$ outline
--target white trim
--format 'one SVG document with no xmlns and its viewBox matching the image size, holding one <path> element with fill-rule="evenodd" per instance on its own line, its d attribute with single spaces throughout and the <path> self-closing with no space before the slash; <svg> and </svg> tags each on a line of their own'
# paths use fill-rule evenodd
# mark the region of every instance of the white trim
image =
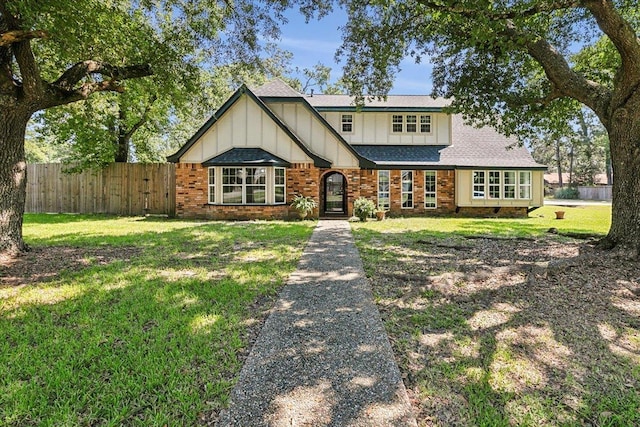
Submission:
<svg viewBox="0 0 640 427">
<path fill-rule="evenodd" d="M 437 201 L 437 192 L 438 194 L 437 187 L 438 187 L 437 180 L 437 170 L 425 170 L 423 176 L 424 174 L 424 209 L 437 209 L 438 204 Z M 433 191 L 427 191 L 427 175 L 433 173 Z M 427 197 L 434 197 L 434 206 L 427 206 Z"/>
<path fill-rule="evenodd" d="M 401 183 L 400 181 L 401 189 L 401 198 L 400 200 L 402 209 L 414 209 L 414 179 L 413 170 L 401 170 Z M 404 175 L 405 173 L 409 173 L 411 177 L 411 191 L 404 191 L 404 182 L 405 184 Z M 404 202 L 403 200 L 405 194 L 410 195 L 411 206 L 404 206 Z"/>
</svg>

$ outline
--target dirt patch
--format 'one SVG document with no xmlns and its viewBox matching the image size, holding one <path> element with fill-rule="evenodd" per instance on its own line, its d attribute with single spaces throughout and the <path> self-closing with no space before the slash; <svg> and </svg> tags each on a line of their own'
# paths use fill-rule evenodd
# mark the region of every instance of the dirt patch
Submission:
<svg viewBox="0 0 640 427">
<path fill-rule="evenodd" d="M 406 240 L 375 243 L 384 256 L 364 255 L 374 291 L 404 378 L 421 425 L 475 425 L 488 412 L 510 424 L 520 424 L 527 420 L 539 425 L 578 424 L 599 425 L 611 417 L 633 426 L 640 404 L 640 262 L 619 257 L 615 252 L 602 251 L 585 242 L 568 242 L 545 237 L 534 241 L 479 239 L 441 239 L 433 242 L 415 239 L 408 233 Z"/>
<path fill-rule="evenodd" d="M 49 247 L 37 247 L 17 257 L 0 259 L 0 287 L 25 285 L 55 280 L 62 271 L 79 271 L 90 266 L 101 265 L 106 265 L 118 260 L 127 261 L 140 254 L 141 249 L 133 247 L 113 247 L 95 248 L 60 246 L 53 246 Z"/>
</svg>

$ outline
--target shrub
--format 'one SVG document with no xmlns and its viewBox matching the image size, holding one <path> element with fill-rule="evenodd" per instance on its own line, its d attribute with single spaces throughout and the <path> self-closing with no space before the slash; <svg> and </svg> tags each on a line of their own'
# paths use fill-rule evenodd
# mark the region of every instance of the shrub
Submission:
<svg viewBox="0 0 640 427">
<path fill-rule="evenodd" d="M 567 187 L 563 188 L 560 188 L 556 189 L 554 193 L 554 197 L 557 199 L 579 199 L 580 197 L 578 189 L 574 187 Z"/>
<path fill-rule="evenodd" d="M 317 207 L 317 203 L 312 197 L 299 194 L 295 196 L 290 206 L 297 210 L 301 215 L 302 217 L 306 217 L 310 213 Z"/>
<path fill-rule="evenodd" d="M 368 217 L 371 217 L 374 213 L 376 209 L 374 202 L 370 200 L 363 197 L 360 197 L 354 201 L 354 215 L 358 217 L 362 222 L 366 221 Z"/>
</svg>

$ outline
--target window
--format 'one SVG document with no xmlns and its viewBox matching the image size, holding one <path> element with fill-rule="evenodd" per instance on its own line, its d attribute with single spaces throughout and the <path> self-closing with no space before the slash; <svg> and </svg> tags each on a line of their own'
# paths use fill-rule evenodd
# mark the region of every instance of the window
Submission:
<svg viewBox="0 0 640 427">
<path fill-rule="evenodd" d="M 245 199 L 244 203 L 251 204 L 262 204 L 266 203 L 266 168 L 246 168 L 245 171 L 246 177 L 245 184 L 246 184 L 244 193 Z"/>
<path fill-rule="evenodd" d="M 532 171 L 473 171 L 473 193 L 472 197 L 475 199 L 531 199 L 532 175 Z"/>
<path fill-rule="evenodd" d="M 417 116 L 413 115 L 407 115 L 406 118 L 406 132 L 409 133 L 416 133 L 417 131 Z"/>
<path fill-rule="evenodd" d="M 516 171 L 504 171 L 504 181 L 503 179 L 504 184 L 503 189 L 504 193 L 503 195 L 504 199 L 516 199 Z"/>
<path fill-rule="evenodd" d="M 214 167 L 210 167 L 209 169 L 208 167 L 208 203 L 212 204 L 215 203 L 215 169 Z"/>
<path fill-rule="evenodd" d="M 227 204 L 241 204 L 243 201 L 242 193 L 243 187 L 243 168 L 223 168 L 222 177 L 222 192 L 223 198 L 222 203 Z"/>
<path fill-rule="evenodd" d="M 392 118 L 392 132 L 397 133 L 402 133 L 404 128 L 404 117 L 401 115 L 393 115 Z"/>
<path fill-rule="evenodd" d="M 519 171 L 519 199 L 531 199 L 531 171 Z"/>
<path fill-rule="evenodd" d="M 473 199 L 483 199 L 485 196 L 485 171 L 473 171 Z"/>
<path fill-rule="evenodd" d="M 222 168 L 222 188 L 223 198 L 222 203 L 227 204 L 266 204 L 266 168 Z"/>
<path fill-rule="evenodd" d="M 352 133 L 353 131 L 353 115 L 351 114 L 342 114 L 341 117 L 341 124 L 342 132 L 345 133 Z"/>
<path fill-rule="evenodd" d="M 406 115 L 394 114 L 392 117 L 392 133 L 431 133 L 432 115 Z"/>
<path fill-rule="evenodd" d="M 390 171 L 386 170 L 378 170 L 378 208 L 386 210 L 390 210 Z"/>
<path fill-rule="evenodd" d="M 420 132 L 423 133 L 431 133 L 431 116 L 429 115 L 421 115 L 420 118 Z"/>
<path fill-rule="evenodd" d="M 425 171 L 424 174 L 425 183 L 424 185 L 425 191 L 425 195 L 424 199 L 425 203 L 425 208 L 430 209 L 435 209 L 437 206 L 437 199 L 436 194 L 437 192 L 436 187 L 437 189 L 436 171 Z"/>
<path fill-rule="evenodd" d="M 501 199 L 501 171 L 488 171 L 488 197 L 491 199 Z"/>
<path fill-rule="evenodd" d="M 286 194 L 285 190 L 286 184 L 286 177 L 284 168 L 275 168 L 274 173 L 275 204 L 281 204 L 286 202 Z"/>
<path fill-rule="evenodd" d="M 401 194 L 402 208 L 413 208 L 413 171 L 401 171 Z"/>
</svg>

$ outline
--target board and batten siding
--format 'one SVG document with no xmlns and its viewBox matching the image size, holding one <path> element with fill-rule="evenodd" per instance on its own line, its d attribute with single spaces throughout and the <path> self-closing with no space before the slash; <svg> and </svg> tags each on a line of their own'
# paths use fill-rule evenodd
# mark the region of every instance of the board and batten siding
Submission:
<svg viewBox="0 0 640 427">
<path fill-rule="evenodd" d="M 300 137 L 310 148 L 315 153 L 331 161 L 334 168 L 357 168 L 359 165 L 359 161 L 347 147 L 333 135 L 319 119 L 313 115 L 311 111 L 300 103 L 296 102 L 291 103 L 275 102 L 269 102 L 268 107 Z"/>
<path fill-rule="evenodd" d="M 324 112 L 323 115 L 329 124 L 336 129 L 347 142 L 353 144 L 411 145 L 451 145 L 451 116 L 443 113 L 430 113 L 408 112 L 404 113 L 370 112 L 359 113 L 349 112 Z M 409 115 L 432 115 L 432 132 L 428 134 L 391 133 L 392 116 L 396 114 Z M 353 133 L 341 133 L 341 114 L 353 114 Z"/>
<path fill-rule="evenodd" d="M 180 163 L 201 163 L 236 147 L 243 148 L 260 148 L 291 163 L 312 163 L 313 161 L 253 100 L 246 95 L 242 95 L 230 109 L 210 127 L 205 133 L 180 159 Z"/>
<path fill-rule="evenodd" d="M 473 170 L 469 169 L 457 169 L 455 178 L 456 186 L 456 196 L 455 194 L 456 205 L 462 207 L 530 207 L 543 206 L 544 202 L 544 185 L 543 170 L 531 170 L 532 176 L 531 193 L 533 198 L 529 199 L 475 199 L 472 197 L 473 187 Z M 502 170 L 498 168 L 479 168 L 476 170 Z"/>
</svg>

